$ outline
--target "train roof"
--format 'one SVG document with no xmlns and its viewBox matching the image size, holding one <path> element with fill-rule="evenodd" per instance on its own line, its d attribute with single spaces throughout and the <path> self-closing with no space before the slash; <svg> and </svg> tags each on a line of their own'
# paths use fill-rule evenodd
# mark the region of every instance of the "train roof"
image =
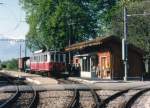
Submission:
<svg viewBox="0 0 150 108">
<path fill-rule="evenodd" d="M 50 53 L 63 53 L 65 52 L 51 50 L 52 51 L 48 51 L 38 50 L 39 51 L 35 51 L 32 55 L 38 55 Z"/>
</svg>

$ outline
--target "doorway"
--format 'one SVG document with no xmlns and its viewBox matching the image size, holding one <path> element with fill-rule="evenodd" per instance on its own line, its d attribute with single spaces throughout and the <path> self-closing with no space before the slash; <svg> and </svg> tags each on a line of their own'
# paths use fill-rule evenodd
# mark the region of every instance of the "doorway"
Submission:
<svg viewBox="0 0 150 108">
<path fill-rule="evenodd" d="M 109 64 L 107 63 L 109 63 L 107 57 L 108 56 L 104 56 L 100 57 L 100 69 L 101 67 L 100 72 L 98 77 L 102 79 L 111 79 L 111 73 L 109 68 Z"/>
</svg>

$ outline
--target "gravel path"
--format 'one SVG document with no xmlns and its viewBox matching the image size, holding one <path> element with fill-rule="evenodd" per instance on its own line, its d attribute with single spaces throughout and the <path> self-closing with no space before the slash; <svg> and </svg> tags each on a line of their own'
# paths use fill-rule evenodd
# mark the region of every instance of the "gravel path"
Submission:
<svg viewBox="0 0 150 108">
<path fill-rule="evenodd" d="M 90 91 L 80 91 L 79 94 L 80 96 L 79 100 L 80 98 L 79 102 L 81 105 L 81 107 L 86 108 L 92 108 L 93 104 L 95 104 L 91 93 Z"/>
<path fill-rule="evenodd" d="M 149 96 L 150 98 L 150 92 L 147 92 L 145 93 L 138 98 L 133 105 L 132 108 L 150 108 L 150 101 Z"/>
<path fill-rule="evenodd" d="M 109 90 L 98 90 L 95 92 L 99 95 L 97 96 L 100 96 L 100 98 L 102 101 L 112 95 L 118 92 L 119 91 L 113 90 L 115 91 Z"/>
<path fill-rule="evenodd" d="M 39 92 L 39 99 L 40 97 L 38 108 L 63 108 L 68 105 L 71 101 L 73 95 L 73 91 L 47 91 L 43 92 Z"/>
<path fill-rule="evenodd" d="M 27 108 L 31 102 L 31 101 L 33 97 L 33 93 L 21 93 L 19 97 L 16 101 L 14 104 L 13 102 L 13 105 L 9 108 Z"/>
<path fill-rule="evenodd" d="M 130 91 L 117 98 L 110 102 L 107 106 L 107 108 L 123 108 L 125 104 L 133 95 L 139 91 L 140 90 L 128 90 Z"/>
<path fill-rule="evenodd" d="M 0 95 L 0 104 L 1 104 L 7 100 L 7 99 L 13 95 L 13 93 L 9 93 L 1 92 Z"/>
</svg>

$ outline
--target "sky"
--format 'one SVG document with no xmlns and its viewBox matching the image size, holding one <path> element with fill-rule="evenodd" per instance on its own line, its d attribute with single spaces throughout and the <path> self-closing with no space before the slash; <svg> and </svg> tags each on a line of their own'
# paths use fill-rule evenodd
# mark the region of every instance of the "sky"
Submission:
<svg viewBox="0 0 150 108">
<path fill-rule="evenodd" d="M 19 0 L 0 0 L 0 3 L 4 3 L 2 4 L 0 4 L 0 39 L 25 39 L 25 35 L 28 33 L 29 27 L 27 23 L 25 21 L 25 13 L 24 11 L 19 4 Z M 4 61 L 5 60 L 9 60 L 13 58 L 19 58 L 20 56 L 20 45 L 22 49 L 21 52 L 21 56 L 24 56 L 24 42 L 17 42 L 5 41 L 0 41 L 0 60 Z"/>
</svg>

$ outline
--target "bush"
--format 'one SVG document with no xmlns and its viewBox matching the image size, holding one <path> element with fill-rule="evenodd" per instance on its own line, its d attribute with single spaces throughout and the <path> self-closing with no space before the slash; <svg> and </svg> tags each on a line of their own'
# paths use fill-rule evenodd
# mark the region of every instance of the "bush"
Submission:
<svg viewBox="0 0 150 108">
<path fill-rule="evenodd" d="M 7 60 L 9 61 L 2 62 L 2 68 L 5 68 L 9 70 L 18 70 L 18 60 L 17 59 L 13 59 L 11 60 Z"/>
</svg>

